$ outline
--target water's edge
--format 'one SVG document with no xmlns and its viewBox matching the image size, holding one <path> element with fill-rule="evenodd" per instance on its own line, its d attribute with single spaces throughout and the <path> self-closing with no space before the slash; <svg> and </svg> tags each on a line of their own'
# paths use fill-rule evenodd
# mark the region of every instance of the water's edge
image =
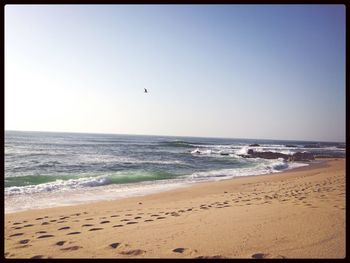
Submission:
<svg viewBox="0 0 350 263">
<path fill-rule="evenodd" d="M 106 201 L 111 201 L 124 199 L 138 197 L 160 193 L 161 193 L 182 188 L 187 188 L 196 185 L 210 183 L 214 183 L 218 181 L 235 180 L 248 176 L 238 176 L 230 178 L 222 178 L 221 180 L 211 181 L 202 181 L 163 185 L 165 187 L 151 187 L 139 193 L 140 188 L 135 184 L 128 189 L 128 193 L 124 196 L 113 196 L 113 186 L 105 187 L 101 187 L 102 189 L 93 189 L 93 191 L 89 190 L 89 193 L 85 190 L 80 192 L 76 191 L 69 193 L 77 198 L 68 202 L 60 204 L 56 203 L 50 205 L 49 203 L 43 204 L 37 204 L 37 207 L 10 209 L 6 209 L 10 205 L 11 201 L 9 197 L 5 197 L 5 208 L 5 214 L 10 214 L 20 212 L 54 208 L 68 206 L 76 206 L 101 202 Z M 281 171 L 278 173 L 274 173 L 249 175 L 249 177 L 254 177 L 267 176 L 275 174 L 282 175 L 286 173 L 308 171 L 320 168 L 324 168 L 328 166 L 327 162 L 337 158 L 330 158 L 328 159 L 320 159 L 307 163 L 307 166 L 297 167 Z M 34 198 L 38 200 L 45 200 L 45 202 L 51 198 L 51 199 L 55 200 L 55 194 L 45 193 L 40 193 Z M 88 199 L 85 195 L 95 196 L 95 197 L 99 196 L 103 199 Z M 64 199 L 68 199 L 66 195 Z M 101 195 L 102 192 L 106 195 Z M 82 197 L 80 200 L 78 196 Z M 29 197 L 27 196 L 23 198 Z"/>
</svg>

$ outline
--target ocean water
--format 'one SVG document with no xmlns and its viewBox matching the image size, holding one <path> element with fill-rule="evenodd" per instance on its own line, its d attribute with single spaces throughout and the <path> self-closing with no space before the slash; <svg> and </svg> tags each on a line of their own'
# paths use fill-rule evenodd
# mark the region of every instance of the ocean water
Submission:
<svg viewBox="0 0 350 263">
<path fill-rule="evenodd" d="M 197 182 L 227 179 L 239 176 L 245 176 L 277 173 L 284 170 L 309 165 L 306 163 L 286 162 L 281 159 L 269 160 L 257 158 L 243 158 L 238 155 L 247 153 L 250 148 L 256 151 L 271 151 L 289 154 L 305 151 L 311 152 L 318 156 L 345 157 L 345 151 L 344 144 L 338 143 L 268 140 L 183 137 L 125 135 L 64 133 L 35 132 L 5 131 L 5 212 L 12 212 L 29 209 L 59 206 L 142 195 L 179 187 L 185 187 Z M 249 146 L 252 144 L 259 144 L 259 146 Z"/>
</svg>

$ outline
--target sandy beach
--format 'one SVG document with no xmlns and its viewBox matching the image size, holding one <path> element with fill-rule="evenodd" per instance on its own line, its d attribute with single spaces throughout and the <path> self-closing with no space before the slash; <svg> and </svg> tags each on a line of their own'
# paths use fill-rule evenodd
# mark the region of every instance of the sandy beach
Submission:
<svg viewBox="0 0 350 263">
<path fill-rule="evenodd" d="M 81 205 L 60 207 L 5 214 L 5 258 L 12 258 L 345 258 L 345 159 L 324 159 L 324 163 L 276 174 L 244 177 L 216 182 L 199 183 L 190 187 L 139 197 Z"/>
</svg>

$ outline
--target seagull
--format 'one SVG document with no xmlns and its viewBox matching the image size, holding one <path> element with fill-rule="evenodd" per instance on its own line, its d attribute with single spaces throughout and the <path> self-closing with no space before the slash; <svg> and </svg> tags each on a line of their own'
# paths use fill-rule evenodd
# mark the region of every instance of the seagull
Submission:
<svg viewBox="0 0 350 263">
<path fill-rule="evenodd" d="M 147 89 L 145 87 L 144 89 L 144 93 L 148 93 Z"/>
</svg>

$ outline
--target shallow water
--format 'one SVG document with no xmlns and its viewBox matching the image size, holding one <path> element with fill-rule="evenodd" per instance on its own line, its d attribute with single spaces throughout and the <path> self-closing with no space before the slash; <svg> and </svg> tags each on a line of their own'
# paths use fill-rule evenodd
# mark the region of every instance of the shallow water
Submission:
<svg viewBox="0 0 350 263">
<path fill-rule="evenodd" d="M 336 148 L 344 144 L 335 143 L 267 140 L 211 138 L 125 135 L 61 133 L 5 131 L 5 211 L 8 212 L 36 208 L 134 196 L 178 187 L 201 181 L 220 180 L 234 177 L 273 173 L 305 165 L 301 163 L 287 163 L 281 159 L 271 160 L 256 158 L 243 158 L 238 155 L 245 154 L 250 149 L 257 151 L 271 151 L 292 154 L 299 151 L 307 151 L 319 155 L 327 155 L 335 157 L 345 157 L 345 149 Z M 259 146 L 248 146 L 252 144 L 259 144 Z"/>
</svg>

